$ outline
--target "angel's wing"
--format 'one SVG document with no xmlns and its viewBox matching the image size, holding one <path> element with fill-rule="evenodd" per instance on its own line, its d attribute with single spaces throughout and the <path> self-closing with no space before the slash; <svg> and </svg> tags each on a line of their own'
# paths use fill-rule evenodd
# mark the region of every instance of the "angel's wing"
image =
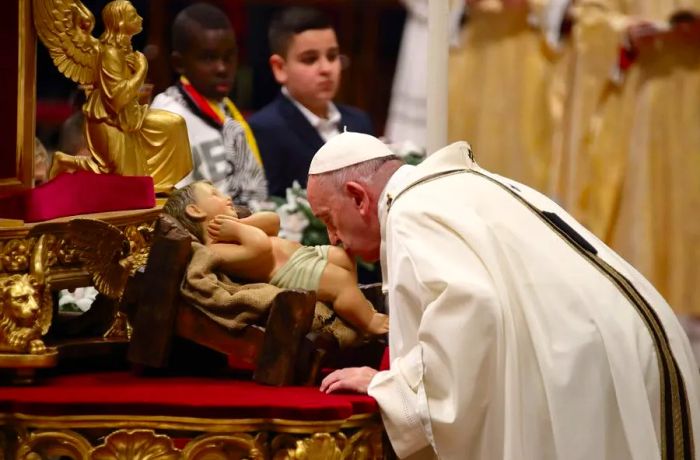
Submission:
<svg viewBox="0 0 700 460">
<path fill-rule="evenodd" d="M 42 336 L 46 334 L 50 327 L 52 319 L 53 313 L 53 301 L 50 288 L 44 285 L 41 301 L 41 307 L 40 305 L 39 315 L 37 319 L 37 323 L 41 328 L 41 332 Z"/>
<path fill-rule="evenodd" d="M 69 237 L 71 241 L 79 251 L 81 260 L 84 264 L 85 268 L 93 277 L 93 281 L 97 290 L 110 298 L 119 299 L 124 291 L 129 275 L 129 270 L 119 262 L 129 254 L 129 242 L 119 229 L 103 221 L 90 219 L 72 219 L 69 224 Z"/>
<path fill-rule="evenodd" d="M 38 35 L 48 50 L 59 71 L 72 80 L 80 84 L 93 84 L 96 79 L 96 68 L 100 45 L 98 40 L 91 35 L 96 20 L 93 15 L 80 0 L 34 0 L 34 21 Z"/>
</svg>

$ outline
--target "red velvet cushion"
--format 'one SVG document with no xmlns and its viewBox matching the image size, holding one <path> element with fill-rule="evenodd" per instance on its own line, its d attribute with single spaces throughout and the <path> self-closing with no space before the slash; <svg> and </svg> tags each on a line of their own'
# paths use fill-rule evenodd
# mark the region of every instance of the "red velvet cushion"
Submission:
<svg viewBox="0 0 700 460">
<path fill-rule="evenodd" d="M 147 209 L 155 206 L 155 197 L 153 179 L 149 177 L 122 176 L 109 174 L 98 174 L 82 171 L 71 174 L 62 174 L 51 181 L 34 188 L 0 200 L 0 217 L 23 220 L 27 222 L 35 222 L 83 214 L 135 209 Z"/>
<path fill-rule="evenodd" d="M 40 415 L 61 415 L 80 414 L 163 415 L 220 418 L 276 418 L 307 421 L 342 420 L 356 414 L 372 413 L 377 411 L 376 401 L 369 396 L 353 394 L 329 395 L 320 392 L 317 387 L 274 387 L 258 385 L 250 381 L 196 377 L 143 377 L 124 372 L 85 374 L 53 377 L 34 387 L 0 387 L 0 411 Z"/>
<path fill-rule="evenodd" d="M 383 354 L 381 362 L 379 368 L 380 371 L 389 370 L 390 368 L 390 360 L 389 347 L 386 347 Z"/>
</svg>

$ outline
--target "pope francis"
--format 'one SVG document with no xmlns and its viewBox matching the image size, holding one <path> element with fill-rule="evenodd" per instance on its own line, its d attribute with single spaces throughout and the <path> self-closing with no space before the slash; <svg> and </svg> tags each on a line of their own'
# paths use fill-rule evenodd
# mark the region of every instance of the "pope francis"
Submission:
<svg viewBox="0 0 700 460">
<path fill-rule="evenodd" d="M 479 168 L 467 143 L 459 142 L 438 151 L 417 167 L 403 165 L 380 140 L 363 134 L 343 133 L 322 146 L 311 163 L 307 194 L 314 213 L 327 224 L 330 241 L 367 260 L 381 260 L 390 311 L 390 370 L 379 372 L 365 367 L 336 370 L 322 382 L 321 391 L 365 391 L 377 399 L 391 444 L 400 458 L 481 459 L 693 459 L 700 436 L 700 376 L 687 339 L 669 306 L 648 281 L 553 202 L 531 188 Z"/>
</svg>

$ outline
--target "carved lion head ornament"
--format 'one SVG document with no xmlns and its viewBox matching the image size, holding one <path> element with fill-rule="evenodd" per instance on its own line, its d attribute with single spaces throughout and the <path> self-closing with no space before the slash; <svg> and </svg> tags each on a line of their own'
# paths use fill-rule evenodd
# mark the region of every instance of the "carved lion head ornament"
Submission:
<svg viewBox="0 0 700 460">
<path fill-rule="evenodd" d="M 0 300 L 1 304 L 0 315 L 0 351 L 20 353 L 30 353 L 37 354 L 45 352 L 45 347 L 41 337 L 47 332 L 51 322 L 52 310 L 52 304 L 49 289 L 39 284 L 33 275 L 23 274 L 17 274 L 0 278 Z"/>
</svg>

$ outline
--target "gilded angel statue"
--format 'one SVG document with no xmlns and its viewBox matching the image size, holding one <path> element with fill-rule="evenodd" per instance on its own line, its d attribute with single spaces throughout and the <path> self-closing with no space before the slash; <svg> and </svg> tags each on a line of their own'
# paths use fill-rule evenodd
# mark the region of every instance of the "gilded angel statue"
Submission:
<svg viewBox="0 0 700 460">
<path fill-rule="evenodd" d="M 50 172 L 50 178 L 64 171 L 72 172 L 78 170 L 134 176 L 150 175 L 154 180 L 156 192 L 167 192 L 192 169 L 192 159 L 185 122 L 180 116 L 166 111 L 152 109 L 138 102 L 139 91 L 145 80 L 148 66 L 144 55 L 132 49 L 131 38 L 142 30 L 142 19 L 128 0 L 113 0 L 104 7 L 102 14 L 105 30 L 99 39 L 92 36 L 95 19 L 91 12 L 78 0 L 34 0 L 34 20 L 38 35 L 49 51 L 55 65 L 64 75 L 82 86 L 86 92 L 87 100 L 82 109 L 86 119 L 85 135 L 90 153 L 90 157 L 76 157 L 57 152 Z"/>
</svg>

